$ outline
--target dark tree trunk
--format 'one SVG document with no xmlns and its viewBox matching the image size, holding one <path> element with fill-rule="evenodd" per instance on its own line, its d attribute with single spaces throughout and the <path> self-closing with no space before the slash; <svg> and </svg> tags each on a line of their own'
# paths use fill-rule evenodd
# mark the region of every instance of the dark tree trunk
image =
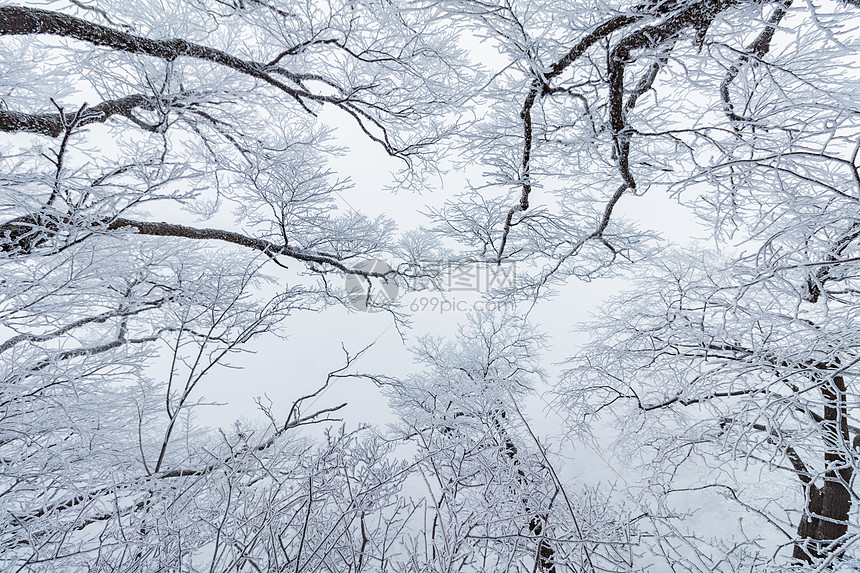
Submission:
<svg viewBox="0 0 860 573">
<path fill-rule="evenodd" d="M 846 534 L 849 512 L 851 508 L 851 496 L 848 488 L 853 472 L 853 466 L 850 457 L 851 446 L 849 438 L 845 380 L 840 374 L 825 380 L 821 387 L 821 394 L 824 400 L 824 417 L 820 422 L 825 448 L 825 466 L 823 486 L 819 487 L 812 483 L 807 483 L 805 487 L 806 506 L 798 528 L 799 542 L 794 546 L 793 557 L 808 563 L 828 556 L 838 545 L 838 540 Z"/>
<path fill-rule="evenodd" d="M 537 568 L 546 573 L 556 573 L 555 561 L 556 553 L 553 546 L 543 535 L 546 517 L 545 515 L 535 515 L 529 520 L 528 527 L 533 536 L 539 539 L 537 550 Z M 505 411 L 500 410 L 494 420 L 495 425 L 504 441 L 504 451 L 507 456 L 517 468 L 518 480 L 521 484 L 525 484 L 526 480 L 525 472 L 520 468 L 517 455 L 518 450 L 507 434 L 500 419 L 506 417 Z M 524 498 L 523 503 L 526 512 L 531 513 L 532 509 L 528 499 Z"/>
</svg>

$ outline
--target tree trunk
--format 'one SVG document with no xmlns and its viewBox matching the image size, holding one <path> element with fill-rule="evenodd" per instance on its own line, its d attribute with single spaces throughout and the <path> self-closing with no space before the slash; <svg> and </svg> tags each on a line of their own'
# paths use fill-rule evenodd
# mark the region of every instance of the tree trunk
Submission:
<svg viewBox="0 0 860 573">
<path fill-rule="evenodd" d="M 546 517 L 542 515 L 534 515 L 529 521 L 529 530 L 538 540 L 536 568 L 547 573 L 556 573 L 555 561 L 556 553 L 552 544 L 543 537 L 543 533 Z M 502 410 L 498 412 L 499 417 L 494 417 L 494 422 L 504 441 L 505 453 L 517 468 L 518 480 L 523 485 L 526 480 L 525 472 L 519 466 L 517 455 L 518 450 L 513 442 L 508 436 L 499 418 L 506 418 L 506 413 Z M 532 509 L 527 498 L 522 499 L 526 513 L 531 513 Z"/>
<path fill-rule="evenodd" d="M 851 449 L 848 427 L 845 380 L 840 374 L 824 381 L 821 387 L 821 393 L 824 400 L 824 419 L 820 422 L 825 446 L 825 470 L 823 476 L 823 484 L 820 488 L 813 483 L 806 484 L 805 493 L 806 507 L 798 528 L 799 542 L 794 546 L 793 557 L 809 563 L 825 557 L 836 549 L 838 542 L 846 533 L 849 512 L 851 508 L 851 496 L 848 488 L 853 472 L 853 466 L 849 453 Z"/>
</svg>

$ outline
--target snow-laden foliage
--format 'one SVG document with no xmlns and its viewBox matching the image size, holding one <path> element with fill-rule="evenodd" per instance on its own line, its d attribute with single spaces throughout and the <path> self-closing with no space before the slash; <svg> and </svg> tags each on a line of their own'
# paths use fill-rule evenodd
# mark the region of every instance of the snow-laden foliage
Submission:
<svg viewBox="0 0 860 573">
<path fill-rule="evenodd" d="M 185 0 L 181 1 L 49 0 L 0 5 L 0 557 L 3 569 L 45 571 L 819 571 L 856 566 L 860 529 L 856 508 L 857 292 L 860 228 L 858 0 L 366 0 Z M 457 336 L 420 338 L 412 376 L 360 372 L 351 353 L 309 394 L 285 405 L 259 400 L 260 418 L 207 431 L 194 421 L 207 381 L 260 338 L 290 334 L 291 315 L 355 301 L 351 285 L 368 286 L 364 310 L 384 310 L 404 337 L 412 336 L 405 308 L 379 295 L 381 285 L 441 287 L 448 262 L 516 269 L 516 276 L 488 294 L 507 311 L 465 315 Z M 540 352 L 551 342 L 525 319 L 554 289 L 610 275 L 630 278 L 635 289 L 608 304 L 587 329 L 588 345 L 574 349 L 562 384 Z M 396 211 L 355 191 L 335 160 L 346 147 L 373 149 L 394 165 L 393 186 L 424 192 L 441 183 L 442 202 L 413 195 L 427 226 L 398 233 Z M 331 418 L 345 406 L 313 406 L 322 392 L 355 377 L 381 387 L 399 421 L 391 427 L 338 428 Z M 632 216 L 643 197 L 667 192 L 699 219 L 704 241 L 671 249 Z M 569 439 L 550 444 L 533 430 L 534 396 L 555 386 Z M 564 458 L 587 460 L 615 437 L 607 482 L 582 484 Z M 566 348 L 567 310 L 579 300 L 557 300 L 556 347 Z"/>
</svg>

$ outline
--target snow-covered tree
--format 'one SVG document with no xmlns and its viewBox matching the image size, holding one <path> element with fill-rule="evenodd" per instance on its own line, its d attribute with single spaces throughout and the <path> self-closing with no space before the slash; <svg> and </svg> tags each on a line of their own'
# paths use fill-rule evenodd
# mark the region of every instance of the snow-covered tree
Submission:
<svg viewBox="0 0 860 573">
<path fill-rule="evenodd" d="M 401 502 L 387 498 L 398 472 L 372 442 L 345 434 L 315 441 L 297 436 L 300 427 L 326 418 L 328 411 L 267 405 L 272 427 L 239 429 L 219 436 L 199 431 L 192 418 L 208 376 L 258 334 L 284 334 L 284 320 L 297 309 L 316 309 L 344 298 L 342 276 L 394 280 L 398 270 L 384 273 L 362 270 L 363 259 L 391 255 L 399 239 L 383 209 L 356 212 L 342 200 L 350 185 L 328 165 L 338 150 L 331 133 L 334 123 L 356 125 L 366 141 L 417 173 L 429 144 L 445 134 L 447 105 L 457 100 L 462 78 L 447 74 L 459 56 L 431 12 L 406 10 L 388 3 L 239 1 L 142 2 L 74 1 L 0 5 L 0 165 L 0 554 L 4 569 L 109 570 L 257 570 L 365 567 L 388 549 Z"/>
<path fill-rule="evenodd" d="M 546 287 L 576 278 L 591 278 L 651 255 L 653 232 L 637 228 L 635 218 L 619 216 L 620 204 L 627 213 L 635 211 L 640 195 L 719 187 L 723 191 L 715 201 L 695 204 L 722 235 L 738 228 L 722 223 L 739 214 L 732 198 L 739 193 L 754 194 L 768 206 L 785 202 L 785 186 L 807 185 L 817 193 L 848 193 L 856 184 L 855 162 L 856 126 L 856 2 L 701 0 L 625 2 L 598 0 L 571 5 L 566 2 L 449 2 L 444 5 L 469 22 L 474 34 L 501 54 L 487 61 L 495 75 L 477 99 L 480 115 L 473 128 L 461 133 L 462 167 L 472 174 L 472 187 L 433 212 L 440 236 L 459 240 L 465 253 L 485 261 L 518 263 L 518 293 L 535 300 Z"/>
<path fill-rule="evenodd" d="M 589 0 L 582 2 L 494 0 L 185 0 L 181 1 L 49 0 L 0 6 L 0 545 L 4 568 L 47 570 L 642 570 L 662 556 L 668 567 L 709 570 L 790 566 L 823 568 L 851 558 L 858 533 L 853 510 L 855 317 L 858 211 L 857 0 Z M 349 300 L 343 281 L 431 279 L 422 251 L 439 247 L 461 262 L 516 263 L 517 277 L 493 295 L 538 304 L 553 285 L 637 267 L 640 289 L 609 309 L 593 328 L 593 344 L 575 357 L 564 391 L 576 427 L 612 409 L 632 428 L 624 437 L 654 470 L 644 491 L 658 506 L 624 521 L 621 501 L 565 483 L 519 405 L 531 386 L 542 387 L 541 338 L 520 317 L 479 315 L 453 340 L 425 339 L 417 353 L 425 369 L 404 380 L 354 374 L 352 354 L 324 383 L 359 375 L 382 385 L 403 422 L 395 429 L 301 433 L 339 408 L 312 410 L 310 395 L 288 406 L 260 402 L 264 425 L 242 424 L 214 436 L 196 427 L 191 414 L 210 373 L 259 335 L 284 333 L 291 313 Z M 453 164 L 471 185 L 441 206 L 429 207 L 430 228 L 399 239 L 386 207 L 344 200 L 350 184 L 331 165 L 341 145 L 371 145 L 404 167 L 397 181 L 418 188 Z M 644 194 L 669 193 L 694 211 L 710 232 L 709 247 L 681 254 L 658 248 L 653 232 L 617 215 Z M 686 489 L 719 490 L 757 517 L 759 528 L 745 539 L 705 544 L 707 535 L 676 519 L 668 492 Z M 756 468 L 775 476 L 772 489 L 743 488 Z M 700 454 L 707 476 L 687 484 L 684 468 Z M 339 139 L 337 124 L 355 127 L 359 143 Z M 395 304 L 367 296 L 403 323 Z M 365 263 L 371 258 L 395 261 L 390 272 Z M 784 535 L 783 550 L 764 531 Z"/>
<path fill-rule="evenodd" d="M 621 415 L 628 429 L 620 440 L 640 449 L 662 492 L 713 490 L 755 515 L 758 530 L 751 537 L 769 539 L 750 563 L 779 569 L 790 559 L 824 568 L 851 557 L 858 524 L 852 512 L 856 389 L 857 262 L 860 185 L 857 162 L 857 76 L 848 62 L 856 56 L 856 38 L 840 25 L 858 19 L 854 8 L 834 3 L 825 6 L 785 4 L 765 5 L 759 33 L 744 36 L 716 21 L 700 36 L 697 54 L 682 71 L 690 81 L 685 117 L 636 118 L 635 110 L 627 116 L 633 154 L 639 141 L 646 172 L 659 164 L 665 174 L 646 177 L 648 183 L 664 183 L 711 231 L 710 243 L 660 252 L 639 276 L 635 290 L 606 306 L 590 326 L 594 342 L 575 356 L 567 391 L 579 423 L 611 411 Z M 737 60 L 724 62 L 722 76 L 704 73 L 724 49 Z M 659 144 L 671 141 L 676 155 L 656 154 Z M 740 44 L 712 40 L 721 31 L 732 34 Z M 748 562 L 729 559 L 722 564 L 730 570 Z M 658 85 L 653 110 L 660 109 Z M 706 87 L 718 88 L 708 101 Z M 665 64 L 672 69 L 674 47 Z"/>
<path fill-rule="evenodd" d="M 625 570 L 628 566 L 624 549 L 631 539 L 622 517 L 612 513 L 614 506 L 579 485 L 563 483 L 541 439 L 532 430 L 521 406 L 543 378 L 540 347 L 545 340 L 529 325 L 514 315 L 483 313 L 469 316 L 454 339 L 424 338 L 415 353 L 424 368 L 413 376 L 389 387 L 393 406 L 403 417 L 398 432 L 416 451 L 414 457 L 427 508 L 421 524 L 415 525 L 410 550 L 411 571 L 510 571 Z"/>
</svg>

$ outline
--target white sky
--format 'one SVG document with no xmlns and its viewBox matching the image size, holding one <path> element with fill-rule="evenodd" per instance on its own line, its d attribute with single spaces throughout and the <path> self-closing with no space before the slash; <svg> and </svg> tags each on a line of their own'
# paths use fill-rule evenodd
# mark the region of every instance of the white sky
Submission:
<svg viewBox="0 0 860 573">
<path fill-rule="evenodd" d="M 195 415 L 203 425 L 226 427 L 239 417 L 260 418 L 253 398 L 266 394 L 276 405 L 276 411 L 286 413 L 295 398 L 314 390 L 325 380 L 326 373 L 343 365 L 343 345 L 352 354 L 370 344 L 374 345 L 355 365 L 354 371 L 376 373 L 396 377 L 406 376 L 414 367 L 409 349 L 422 334 L 454 334 L 463 313 L 454 311 L 442 313 L 427 306 L 427 310 L 411 313 L 412 327 L 403 331 L 403 339 L 387 313 L 351 312 L 341 307 L 331 307 L 320 313 L 308 312 L 298 313 L 286 321 L 288 337 L 285 341 L 272 336 L 261 337 L 248 345 L 255 353 L 234 357 L 230 362 L 242 370 L 220 370 L 210 375 L 198 393 L 207 400 L 225 405 L 200 407 Z M 445 191 L 417 195 L 410 191 L 391 193 L 385 189 L 393 181 L 389 170 L 400 166 L 376 146 L 356 145 L 332 165 L 352 180 L 354 187 L 342 196 L 345 203 L 372 216 L 382 212 L 398 221 L 400 232 L 428 222 L 417 212 L 429 203 L 439 204 L 462 189 L 463 178 L 455 174 L 445 181 Z M 585 338 L 574 330 L 577 324 L 588 320 L 599 305 L 621 290 L 625 283 L 619 279 L 603 279 L 587 282 L 572 280 L 557 289 L 558 295 L 541 301 L 532 311 L 530 320 L 551 336 L 551 344 L 545 348 L 544 362 L 552 378 L 560 370 L 555 365 L 572 355 Z M 618 206 L 617 214 L 638 220 L 643 227 L 659 231 L 668 241 L 684 244 L 700 231 L 690 212 L 665 195 L 653 192 L 642 197 L 626 196 Z M 340 381 L 315 402 L 322 408 L 347 401 L 351 404 L 343 412 L 345 421 L 351 425 L 395 420 L 382 397 L 370 381 Z M 547 408 L 548 397 L 535 396 L 528 411 L 542 435 L 557 435 L 561 421 L 558 415 Z M 348 123 L 339 129 L 345 140 L 361 141 L 356 127 Z M 405 311 L 410 303 L 433 293 L 400 293 Z M 477 295 L 457 292 L 447 295 L 458 300 L 473 302 L 479 299 Z M 280 270 L 271 265 L 267 272 L 278 275 Z"/>
</svg>

